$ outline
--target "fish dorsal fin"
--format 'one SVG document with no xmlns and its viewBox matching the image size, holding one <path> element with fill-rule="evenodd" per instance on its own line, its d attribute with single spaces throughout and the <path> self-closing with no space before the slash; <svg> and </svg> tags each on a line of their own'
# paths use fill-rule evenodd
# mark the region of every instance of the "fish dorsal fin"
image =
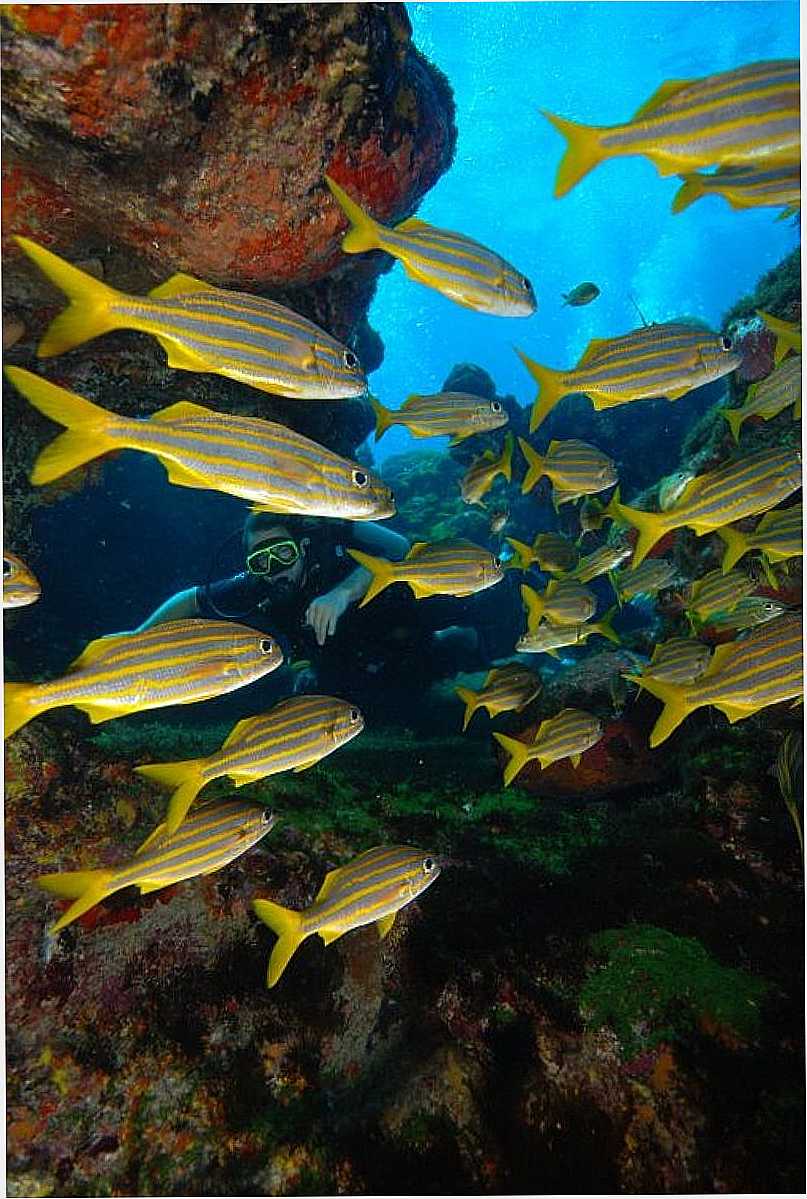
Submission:
<svg viewBox="0 0 807 1199">
<path fill-rule="evenodd" d="M 604 347 L 608 345 L 608 339 L 592 339 L 588 344 L 577 364 L 576 370 L 587 364 L 602 351 Z"/>
<path fill-rule="evenodd" d="M 327 873 L 319 890 L 315 897 L 314 903 L 319 903 L 325 900 L 333 891 L 342 873 L 342 868 L 337 868 Z"/>
<path fill-rule="evenodd" d="M 670 80 L 663 82 L 647 101 L 642 104 L 632 117 L 633 122 L 655 111 L 675 95 L 691 85 L 692 80 L 685 79 L 681 80 Z"/>
<path fill-rule="evenodd" d="M 407 397 L 400 407 L 401 411 L 405 410 L 414 404 L 426 398 L 425 396 L 413 393 L 407 396 Z"/>
<path fill-rule="evenodd" d="M 413 558 L 420 556 L 430 543 L 426 541 L 419 541 L 412 544 L 409 551 L 406 556 L 407 560 Z"/>
<path fill-rule="evenodd" d="M 554 596 L 557 591 L 559 584 L 559 579 L 553 578 L 548 584 L 544 594 L 544 599 L 547 600 Z"/>
<path fill-rule="evenodd" d="M 124 634 L 114 634 L 97 638 L 90 642 L 70 665 L 68 669 L 71 673 L 93 664 L 105 653 L 109 651 L 120 641 L 128 635 Z"/>
<path fill-rule="evenodd" d="M 212 410 L 188 401 L 179 401 L 151 415 L 148 421 L 157 423 L 170 422 L 187 419 L 204 417 L 208 418 L 215 415 Z"/>
<path fill-rule="evenodd" d="M 481 457 L 484 461 L 489 462 L 493 462 L 497 460 L 495 453 L 491 449 L 487 449 L 482 453 Z"/>
<path fill-rule="evenodd" d="M 737 646 L 737 642 L 729 642 L 718 646 L 714 650 L 708 666 L 701 676 L 701 681 L 706 678 L 714 676 L 722 667 L 725 663 L 726 659 L 731 657 Z"/>
<path fill-rule="evenodd" d="M 416 217 L 410 217 L 394 227 L 395 231 L 399 233 L 406 232 L 413 232 L 419 230 L 431 229 L 432 226 Z"/>
<path fill-rule="evenodd" d="M 197 293 L 201 291 L 208 292 L 216 292 L 220 289 L 185 273 L 176 273 L 164 282 L 151 290 L 148 294 L 151 298 L 158 299 L 169 298 L 175 296 Z"/>
<path fill-rule="evenodd" d="M 556 451 L 557 447 L 562 444 L 559 440 L 554 439 L 549 443 L 545 457 L 548 457 L 552 453 Z"/>
<path fill-rule="evenodd" d="M 236 723 L 222 744 L 221 749 L 224 749 L 241 740 L 244 736 L 248 734 L 255 721 L 256 717 L 251 717 L 240 720 Z"/>
<path fill-rule="evenodd" d="M 375 922 L 378 931 L 379 939 L 384 939 L 392 927 L 396 917 L 396 912 L 393 912 L 388 915 L 383 917 Z"/>
</svg>

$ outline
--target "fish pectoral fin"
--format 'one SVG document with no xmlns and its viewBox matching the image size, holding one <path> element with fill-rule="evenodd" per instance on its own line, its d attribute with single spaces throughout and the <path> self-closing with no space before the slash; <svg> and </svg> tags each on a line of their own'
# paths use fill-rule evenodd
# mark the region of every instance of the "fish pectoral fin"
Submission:
<svg viewBox="0 0 807 1199">
<path fill-rule="evenodd" d="M 396 913 L 394 912 L 376 921 L 376 926 L 378 933 L 380 939 L 384 939 L 391 929 L 395 920 Z"/>
<path fill-rule="evenodd" d="M 327 945 L 344 935 L 347 930 L 335 928 L 325 928 L 318 931 L 323 943 Z"/>
<path fill-rule="evenodd" d="M 151 290 L 148 294 L 151 298 L 159 299 L 202 292 L 217 292 L 221 290 L 214 286 L 185 273 L 180 272 L 173 275 L 164 282 Z"/>
<path fill-rule="evenodd" d="M 316 365 L 316 358 L 314 346 L 298 337 L 293 337 L 289 345 L 289 353 L 303 369 L 310 369 Z"/>
<path fill-rule="evenodd" d="M 692 80 L 682 79 L 680 80 L 669 80 L 662 83 L 646 102 L 642 104 L 632 117 L 633 122 L 655 111 L 675 95 L 691 85 Z"/>
<path fill-rule="evenodd" d="M 168 365 L 175 369 L 186 370 L 196 372 L 210 372 L 212 368 L 210 362 L 198 356 L 168 337 L 155 334 L 156 339 L 166 353 Z"/>
</svg>

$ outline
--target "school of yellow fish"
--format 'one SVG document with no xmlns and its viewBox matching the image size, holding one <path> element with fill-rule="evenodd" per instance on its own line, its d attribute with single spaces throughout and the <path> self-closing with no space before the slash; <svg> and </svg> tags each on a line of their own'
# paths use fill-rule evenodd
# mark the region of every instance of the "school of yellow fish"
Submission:
<svg viewBox="0 0 807 1199">
<path fill-rule="evenodd" d="M 534 564 L 553 577 L 543 592 L 521 585 L 527 625 L 513 652 L 556 654 L 597 634 L 618 642 L 611 620 L 619 605 L 685 583 L 680 600 L 693 632 L 658 645 L 642 671 L 624 676 L 664 703 L 649 743 L 656 747 L 695 709 L 711 704 L 733 721 L 803 693 L 800 615 L 755 592 L 757 580 L 735 567 L 747 554 L 758 554 L 769 583 L 778 584 L 773 567 L 802 554 L 801 505 L 778 508 L 801 487 L 801 455 L 784 447 L 742 455 L 741 428 L 750 417 L 768 420 L 789 407 L 801 418 L 800 328 L 761 311 L 760 318 L 776 336 L 775 370 L 749 390 L 743 407 L 722 411 L 740 453 L 700 475 L 677 471 L 659 482 L 659 512 L 644 511 L 622 502 L 614 461 L 579 439 L 553 440 L 543 449 L 520 437 L 524 494 L 548 477 L 555 507 L 580 500 L 581 537 L 611 522 L 609 539 L 586 556 L 560 533 L 537 532 L 531 544 L 508 538 L 511 560 L 470 542 L 417 542 L 401 563 L 348 551 L 372 576 L 362 606 L 393 583 L 406 583 L 418 600 L 435 595 L 466 596 L 499 583 L 508 568 L 527 572 Z M 219 490 L 264 511 L 369 520 L 395 515 L 395 498 L 380 476 L 276 422 L 225 414 L 182 401 L 143 420 L 125 419 L 20 367 L 6 367 L 6 377 L 37 409 L 65 428 L 39 455 L 30 479 L 45 484 L 114 449 L 129 448 L 157 456 L 175 486 Z M 214 287 L 187 274 L 175 274 L 144 297 L 115 290 L 23 236 L 15 238 L 24 253 L 70 301 L 39 341 L 39 357 L 55 356 L 113 329 L 133 329 L 157 338 L 172 369 L 216 374 L 282 397 L 333 401 L 367 394 L 366 376 L 354 351 L 291 309 L 255 295 Z M 591 127 L 544 113 L 567 142 L 554 193 L 561 198 L 602 160 L 644 154 L 663 174 L 681 176 L 671 211 L 679 213 L 702 196 L 716 193 L 738 210 L 769 204 L 794 213 L 800 206 L 798 61 L 759 62 L 699 79 L 666 81 L 628 122 Z M 165 819 L 122 866 L 43 875 L 38 885 L 72 903 L 51 927 L 54 934 L 121 887 L 137 884 L 142 894 L 223 867 L 271 831 L 277 817 L 247 800 L 196 801 L 206 783 L 225 775 L 238 787 L 283 771 L 307 769 L 363 731 L 364 715 L 344 699 L 308 694 L 283 700 L 268 712 L 237 722 L 219 750 L 202 759 L 138 767 L 141 774 L 171 791 Z M 93 640 L 60 679 L 5 684 L 5 737 L 51 708 L 74 704 L 96 722 L 167 705 L 196 702 L 240 688 L 282 665 L 283 653 L 273 638 L 235 622 L 193 619 Z M 592 340 L 575 366 L 552 369 L 517 351 L 539 389 L 529 418 L 531 435 L 566 394 L 583 393 L 598 410 L 655 397 L 671 400 L 736 370 L 742 358 L 728 336 L 672 321 Z M 326 174 L 324 182 L 350 224 L 341 246 L 348 255 L 380 250 L 401 262 L 408 277 L 473 310 L 504 317 L 530 318 L 538 307 L 530 279 L 492 250 L 468 237 L 412 218 L 388 228 L 365 211 L 355 193 Z M 301 941 L 317 932 L 325 944 L 370 922 L 384 938 L 399 911 L 431 885 L 441 872 L 436 855 L 410 846 L 378 846 L 327 874 L 311 906 L 295 912 L 265 897 L 254 900 L 254 912 L 276 935 L 266 982 L 274 987 Z M 449 435 L 453 444 L 509 423 L 500 401 L 448 392 L 411 396 L 396 410 L 369 396 L 376 418 L 376 441 L 394 424 L 418 438 Z M 568 707 L 543 721 L 529 741 L 494 733 L 506 756 L 505 787 L 530 760 L 543 767 L 567 757 L 573 764 L 604 735 L 600 718 Z M 465 708 L 463 731 L 479 707 L 495 716 L 525 710 L 542 690 L 540 675 L 514 661 L 491 667 L 480 690 L 455 689 Z M 717 536 L 726 547 L 720 567 L 695 580 L 677 580 L 672 562 L 648 556 L 661 538 L 682 527 Z M 511 482 L 515 442 L 509 433 L 498 456 L 490 449 L 476 458 L 461 481 L 462 499 L 479 506 L 499 475 Z M 38 580 L 18 555 L 4 552 L 3 608 L 31 605 L 41 595 Z M 618 603 L 596 621 L 597 599 L 585 584 L 608 574 Z M 596 283 L 584 282 L 562 297 L 569 307 L 588 305 L 600 294 Z M 697 635 L 707 623 L 736 637 L 713 651 Z M 507 509 L 490 511 L 490 532 L 498 535 L 509 517 Z M 735 528 L 735 522 L 761 516 L 753 531 Z M 615 487 L 607 504 L 595 497 Z"/>
</svg>

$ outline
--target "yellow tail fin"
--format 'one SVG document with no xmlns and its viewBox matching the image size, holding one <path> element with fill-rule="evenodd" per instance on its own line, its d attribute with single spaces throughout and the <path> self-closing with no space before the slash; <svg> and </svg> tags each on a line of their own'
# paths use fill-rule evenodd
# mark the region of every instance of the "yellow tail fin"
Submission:
<svg viewBox="0 0 807 1199">
<path fill-rule="evenodd" d="M 300 914 L 268 900 L 258 898 L 252 902 L 256 915 L 279 937 L 270 956 L 267 973 L 267 987 L 271 988 L 277 983 L 291 957 L 308 934 L 302 931 L 302 922 Z"/>
<path fill-rule="evenodd" d="M 665 519 L 665 513 L 653 513 L 640 510 L 615 502 L 614 508 L 619 517 L 624 523 L 632 525 L 638 530 L 639 535 L 631 561 L 631 567 L 636 568 L 643 560 L 665 533 L 671 530 Z"/>
<path fill-rule="evenodd" d="M 591 625 L 591 628 L 598 632 L 603 636 L 617 644 L 621 644 L 620 637 L 614 629 L 611 622 L 619 607 L 615 605 L 606 612 L 601 621 Z"/>
<path fill-rule="evenodd" d="M 367 591 L 358 606 L 362 607 L 368 603 L 378 594 L 394 581 L 392 564 L 385 559 L 370 555 L 348 547 L 347 551 L 357 563 L 369 571 L 372 577 Z"/>
<path fill-rule="evenodd" d="M 746 536 L 742 533 L 729 527 L 725 527 L 714 530 L 727 546 L 721 565 L 722 573 L 727 574 L 749 549 Z"/>
<path fill-rule="evenodd" d="M 529 432 L 534 432 L 566 393 L 561 380 L 563 373 L 541 365 L 535 362 L 522 352 L 516 348 L 517 354 L 538 385 L 539 393 L 533 404 L 530 417 Z"/>
<path fill-rule="evenodd" d="M 6 739 L 26 724 L 36 715 L 45 709 L 38 705 L 34 707 L 31 702 L 38 689 L 37 684 L 21 683 L 5 683 L 4 688 L 4 738 Z"/>
<path fill-rule="evenodd" d="M 53 321 L 38 346 L 38 357 L 52 357 L 116 328 L 124 327 L 125 319 L 111 314 L 109 310 L 112 303 L 121 299 L 121 293 L 92 277 L 29 239 L 17 235 L 16 242 L 40 269 L 70 300 L 69 307 Z"/>
<path fill-rule="evenodd" d="M 595 166 L 607 156 L 600 143 L 599 136 L 600 130 L 573 122 L 542 109 L 542 114 L 569 143 L 558 170 L 554 194 L 557 199 L 566 194 Z"/>
<path fill-rule="evenodd" d="M 347 253 L 358 253 L 381 248 L 377 224 L 337 183 L 326 175 L 325 180 L 332 194 L 352 225 L 342 241 L 342 250 Z"/>
<path fill-rule="evenodd" d="M 21 368 L 5 367 L 5 375 L 30 403 L 50 419 L 67 427 L 67 432 L 58 436 L 39 454 L 31 474 L 33 484 L 45 484 L 98 457 L 121 444 L 109 431 L 116 421 L 113 415 L 86 399 Z"/>
<path fill-rule="evenodd" d="M 370 395 L 368 396 L 376 418 L 376 425 L 374 439 L 376 442 L 380 440 L 386 430 L 394 424 L 393 415 L 392 410 L 385 408 L 374 396 Z"/>
<path fill-rule="evenodd" d="M 458 686 L 454 689 L 456 695 L 460 698 L 465 705 L 465 709 L 462 730 L 464 733 L 470 721 L 478 706 L 478 693 L 468 688 Z"/>
<path fill-rule="evenodd" d="M 696 173 L 679 176 L 683 180 L 683 184 L 673 199 L 671 210 L 673 214 L 677 214 L 688 207 L 703 195 L 703 187 L 700 176 Z"/>
<path fill-rule="evenodd" d="M 531 563 L 533 555 L 532 547 L 528 544 L 511 537 L 506 537 L 505 539 L 515 552 L 515 556 L 517 560 L 514 564 L 509 563 L 506 565 L 519 569 L 527 569 Z"/>
<path fill-rule="evenodd" d="M 527 632 L 532 633 L 537 630 L 544 612 L 546 604 L 546 596 L 541 594 L 526 584 L 522 584 L 520 590 L 523 603 L 527 613 Z"/>
<path fill-rule="evenodd" d="M 519 437 L 519 445 L 528 464 L 528 469 L 522 484 L 522 494 L 527 494 L 538 482 L 544 473 L 544 460 L 525 439 Z"/>
<path fill-rule="evenodd" d="M 36 884 L 54 895 L 76 900 L 51 927 L 49 933 L 55 934 L 93 907 L 117 888 L 110 888 L 113 878 L 113 872 L 108 870 L 88 870 L 82 871 L 47 874 L 35 878 Z"/>
<path fill-rule="evenodd" d="M 194 800 L 206 782 L 202 777 L 202 769 L 205 759 L 200 758 L 171 763 L 140 766 L 135 768 L 137 773 L 164 786 L 176 789 L 170 799 L 165 821 L 165 831 L 169 837 L 177 831 Z M 147 841 L 141 848 L 145 848 L 151 842 Z"/>
<path fill-rule="evenodd" d="M 739 444 L 740 429 L 745 418 L 742 409 L 720 409 L 721 414 L 730 426 L 735 442 Z"/>
<path fill-rule="evenodd" d="M 493 735 L 509 756 L 503 774 L 503 783 L 506 788 L 519 773 L 528 759 L 528 748 L 524 743 L 500 733 L 495 732 Z"/>
<path fill-rule="evenodd" d="M 686 701 L 683 685 L 659 680 L 649 676 L 638 676 L 625 673 L 624 678 L 638 684 L 662 701 L 664 707 L 650 735 L 649 744 L 653 749 L 667 739 L 670 735 L 695 707 Z"/>
</svg>

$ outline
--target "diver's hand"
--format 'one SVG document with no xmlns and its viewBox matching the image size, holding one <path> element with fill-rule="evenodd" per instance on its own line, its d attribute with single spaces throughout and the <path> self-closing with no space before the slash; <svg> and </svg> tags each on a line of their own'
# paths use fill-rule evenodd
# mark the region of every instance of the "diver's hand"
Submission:
<svg viewBox="0 0 807 1199">
<path fill-rule="evenodd" d="M 326 638 L 334 633 L 339 620 L 350 604 L 351 598 L 342 587 L 338 586 L 330 591 L 314 599 L 309 606 L 305 614 L 305 623 L 311 626 L 314 631 L 318 646 L 324 645 Z"/>
</svg>

